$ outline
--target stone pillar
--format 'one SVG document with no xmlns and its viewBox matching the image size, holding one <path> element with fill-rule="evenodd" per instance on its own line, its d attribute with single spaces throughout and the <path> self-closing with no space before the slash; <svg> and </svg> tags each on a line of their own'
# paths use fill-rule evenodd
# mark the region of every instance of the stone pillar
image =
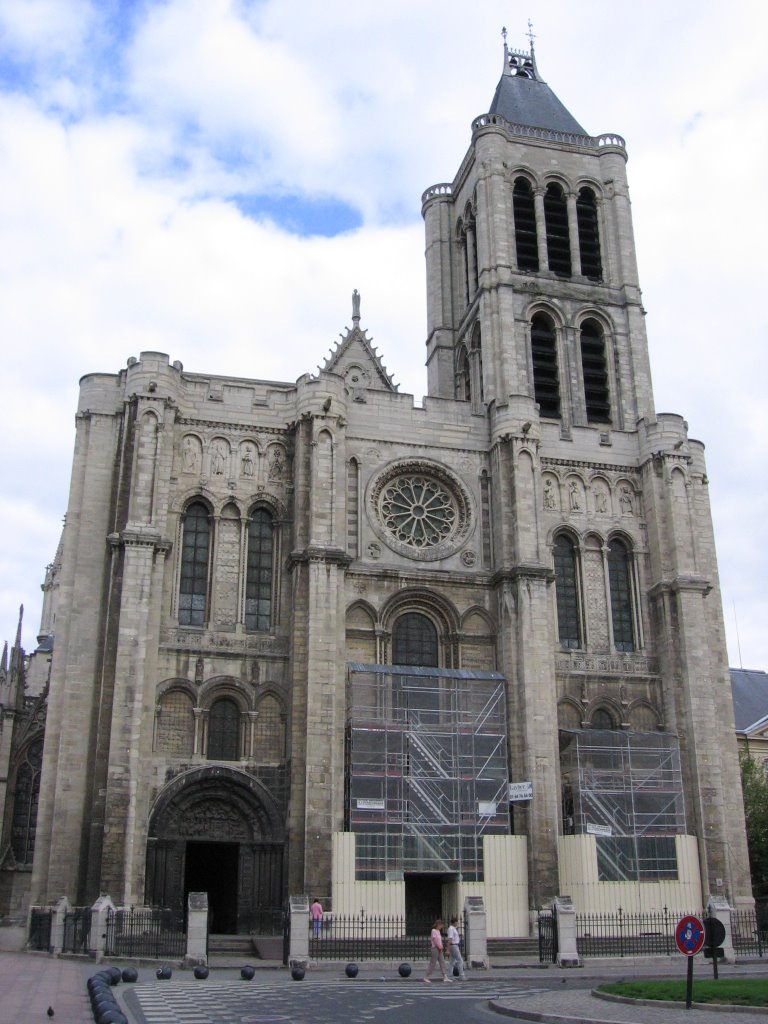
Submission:
<svg viewBox="0 0 768 1024">
<path fill-rule="evenodd" d="M 298 966 L 306 967 L 309 959 L 309 904 L 308 897 L 301 895 L 289 897 L 290 929 L 289 967 Z"/>
<path fill-rule="evenodd" d="M 571 897 L 565 896 L 556 896 L 553 902 L 553 910 L 557 931 L 557 962 L 559 967 L 580 967 L 580 962 L 577 950 L 576 937 L 576 916 Z"/>
<path fill-rule="evenodd" d="M 115 911 L 114 904 L 108 895 L 101 895 L 92 906 L 90 930 L 88 942 L 88 954 L 97 961 L 103 958 L 107 945 L 107 928 L 109 913 Z"/>
<path fill-rule="evenodd" d="M 578 228 L 577 207 L 577 196 L 573 193 L 567 194 L 567 212 L 569 235 L 570 254 L 572 266 L 572 276 L 580 276 L 582 273 L 580 254 L 580 244 Z"/>
<path fill-rule="evenodd" d="M 544 208 L 544 191 L 537 188 L 534 192 L 534 206 L 539 264 L 539 272 L 543 271 L 549 268 L 547 243 L 546 222 Z"/>
<path fill-rule="evenodd" d="M 54 906 L 52 914 L 49 952 L 55 955 L 59 955 L 63 951 L 65 920 L 66 914 L 70 911 L 71 907 L 69 902 L 65 895 L 58 899 Z"/>
<path fill-rule="evenodd" d="M 736 953 L 734 948 L 731 921 L 731 908 L 727 900 L 720 896 L 710 895 L 707 904 L 707 912 L 709 917 L 719 920 L 725 929 L 725 936 L 720 946 L 723 951 L 723 960 L 727 963 L 734 963 L 736 959 Z"/>
<path fill-rule="evenodd" d="M 188 899 L 187 946 L 184 961 L 187 966 L 203 965 L 207 964 L 208 906 L 208 892 L 189 892 Z"/>
<path fill-rule="evenodd" d="M 487 949 L 487 930 L 486 913 L 482 897 L 476 896 L 466 896 L 464 902 L 464 917 L 466 930 L 465 941 L 465 952 L 469 967 L 487 969 L 489 965 Z"/>
</svg>

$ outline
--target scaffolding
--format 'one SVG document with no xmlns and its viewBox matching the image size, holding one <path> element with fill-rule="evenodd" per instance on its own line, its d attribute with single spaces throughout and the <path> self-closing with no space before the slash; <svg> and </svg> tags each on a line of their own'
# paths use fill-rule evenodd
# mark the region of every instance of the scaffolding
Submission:
<svg viewBox="0 0 768 1024">
<path fill-rule="evenodd" d="M 497 673 L 412 667 L 350 664 L 348 670 L 346 785 L 347 828 L 356 834 L 356 878 L 370 880 L 401 878 L 405 872 L 452 874 L 467 880 L 483 880 L 482 836 L 510 833 L 506 724 L 505 679 Z"/>
<path fill-rule="evenodd" d="M 677 877 L 675 836 L 686 832 L 686 825 L 678 739 L 672 734 L 585 729 L 560 731 L 560 761 L 563 796 L 563 829 L 566 834 L 594 834 L 596 838 L 599 880 L 654 880 Z"/>
</svg>

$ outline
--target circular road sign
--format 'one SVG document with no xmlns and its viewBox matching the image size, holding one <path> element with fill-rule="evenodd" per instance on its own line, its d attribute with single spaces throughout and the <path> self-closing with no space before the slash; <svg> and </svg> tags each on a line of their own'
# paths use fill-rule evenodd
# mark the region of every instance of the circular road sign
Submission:
<svg viewBox="0 0 768 1024">
<path fill-rule="evenodd" d="M 675 942 L 680 953 L 689 957 L 695 955 L 702 949 L 705 939 L 705 930 L 702 921 L 696 917 L 689 914 L 680 919 L 675 928 Z"/>
</svg>

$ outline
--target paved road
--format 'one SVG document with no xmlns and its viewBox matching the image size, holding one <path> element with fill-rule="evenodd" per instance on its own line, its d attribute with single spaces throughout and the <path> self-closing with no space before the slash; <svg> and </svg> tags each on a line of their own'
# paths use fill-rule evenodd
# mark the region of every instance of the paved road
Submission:
<svg viewBox="0 0 768 1024">
<path fill-rule="evenodd" d="M 252 982 L 239 980 L 239 970 L 214 968 L 206 981 L 196 981 L 188 971 L 175 971 L 171 981 L 157 981 L 154 966 L 140 967 L 138 985 L 120 984 L 114 991 L 133 1024 L 275 1024 L 279 1021 L 307 1024 L 489 1024 L 502 1024 L 501 1012 L 549 1022 L 563 1022 L 604 1021 L 622 1024 L 751 1024 L 768 1020 L 768 1015 L 629 1006 L 594 999 L 589 990 L 601 981 L 637 976 L 683 976 L 684 960 L 673 958 L 663 961 L 593 961 L 580 970 L 497 968 L 487 972 L 472 972 L 467 982 L 422 984 L 423 964 L 408 981 L 400 979 L 392 965 L 361 964 L 360 976 L 353 981 L 344 977 L 342 964 L 329 964 L 308 972 L 305 981 L 293 982 L 286 970 L 260 968 Z M 0 1024 L 48 1024 L 47 1007 L 55 1008 L 54 1024 L 93 1024 L 84 983 L 98 968 L 94 963 L 52 958 L 39 954 L 0 952 Z M 722 968 L 723 976 L 767 976 L 767 963 Z M 695 978 L 711 977 L 705 962 L 696 964 Z"/>
</svg>

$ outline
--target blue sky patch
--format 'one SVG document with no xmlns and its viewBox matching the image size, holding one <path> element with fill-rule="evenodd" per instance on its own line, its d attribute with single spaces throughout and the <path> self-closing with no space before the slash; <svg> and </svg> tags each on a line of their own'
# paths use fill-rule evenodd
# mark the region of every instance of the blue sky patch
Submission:
<svg viewBox="0 0 768 1024">
<path fill-rule="evenodd" d="M 305 197 L 297 195 L 270 196 L 271 195 L 235 195 L 230 198 L 245 216 L 255 220 L 270 219 L 287 232 L 303 237 L 312 236 L 332 237 L 356 229 L 362 225 L 362 217 L 357 209 L 333 197 Z"/>
</svg>

